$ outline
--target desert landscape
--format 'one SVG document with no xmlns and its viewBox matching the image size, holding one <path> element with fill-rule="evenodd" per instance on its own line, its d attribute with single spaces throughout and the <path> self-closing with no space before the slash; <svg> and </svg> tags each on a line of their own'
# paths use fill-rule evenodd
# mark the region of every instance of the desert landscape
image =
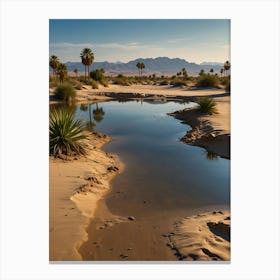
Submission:
<svg viewBox="0 0 280 280">
<path fill-rule="evenodd" d="M 97 58 L 92 48 L 86 47 L 80 51 L 80 66 L 84 68 L 84 73 L 80 71 L 77 63 L 63 63 L 59 56 L 50 53 L 49 64 L 50 138 L 49 173 L 50 180 L 49 221 L 49 258 L 51 262 L 66 261 L 230 261 L 230 77 L 230 69 L 229 54 L 221 64 L 189 64 L 173 73 L 173 67 L 166 65 L 163 72 L 153 64 L 153 68 L 140 59 L 133 60 L 135 72 L 121 64 L 104 64 L 108 69 L 92 68 Z M 51 32 L 60 23 L 53 19 Z M 229 24 L 225 19 L 221 24 Z M 73 64 L 74 69 L 67 68 Z"/>
</svg>

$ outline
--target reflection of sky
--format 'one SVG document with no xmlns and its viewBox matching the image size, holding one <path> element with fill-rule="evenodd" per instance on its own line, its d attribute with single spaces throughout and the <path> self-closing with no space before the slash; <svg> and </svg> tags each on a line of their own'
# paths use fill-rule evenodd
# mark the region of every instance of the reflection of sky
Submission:
<svg viewBox="0 0 280 280">
<path fill-rule="evenodd" d="M 142 103 L 134 101 L 124 103 L 114 102 L 99 103 L 98 107 L 103 109 L 105 113 L 104 118 L 101 122 L 97 123 L 95 129 L 112 137 L 114 141 L 104 147 L 107 151 L 115 153 L 119 155 L 126 165 L 126 171 L 120 176 L 115 177 L 114 184 L 132 184 L 136 188 L 148 191 L 150 196 L 154 193 L 157 198 L 157 203 L 165 203 L 166 197 L 159 195 L 159 190 L 161 194 L 168 193 L 172 196 L 175 204 L 168 202 L 170 207 L 184 207 L 187 200 L 189 205 L 195 205 L 199 207 L 216 204 L 228 205 L 230 188 L 229 184 L 229 175 L 230 161 L 218 157 L 216 160 L 207 160 L 207 153 L 204 149 L 184 144 L 177 140 L 183 136 L 189 127 L 173 117 L 166 115 L 166 113 L 185 108 L 193 104 L 185 105 L 172 102 L 159 105 L 144 102 Z M 80 113 L 85 119 L 89 119 L 88 111 Z M 91 111 L 96 108 L 96 104 L 91 104 Z"/>
<path fill-rule="evenodd" d="M 134 59 L 139 58 L 166 56 L 172 58 L 177 57 L 185 59 L 191 62 L 201 63 L 205 61 L 222 62 L 229 60 L 230 30 L 230 20 L 217 20 L 50 20 L 50 54 L 54 54 L 58 56 L 62 62 L 73 61 L 73 62 L 80 61 L 79 55 L 81 50 L 86 47 L 91 48 L 95 55 L 95 61 L 105 61 L 114 62 L 118 61 L 127 62 Z"/>
</svg>

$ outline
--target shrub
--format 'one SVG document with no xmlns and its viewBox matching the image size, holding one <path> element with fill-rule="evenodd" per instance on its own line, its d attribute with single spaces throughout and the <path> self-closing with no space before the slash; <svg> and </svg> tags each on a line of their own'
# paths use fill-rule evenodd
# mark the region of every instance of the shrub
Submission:
<svg viewBox="0 0 280 280">
<path fill-rule="evenodd" d="M 80 141 L 86 138 L 86 136 L 82 134 L 83 129 L 82 120 L 75 120 L 74 113 L 63 108 L 59 109 L 53 109 L 50 111 L 49 122 L 49 132 L 50 144 L 49 142 L 50 155 L 57 156 L 61 154 L 70 155 L 86 155 L 86 149 L 85 144 Z"/>
<path fill-rule="evenodd" d="M 176 78 L 172 80 L 170 84 L 174 86 L 174 87 L 183 86 L 188 86 L 188 85 L 187 81 L 179 78 Z"/>
<path fill-rule="evenodd" d="M 93 80 L 91 82 L 92 89 L 98 89 L 99 87 L 99 85 L 97 81 Z"/>
<path fill-rule="evenodd" d="M 197 102 L 199 106 L 198 110 L 203 113 L 217 113 L 216 106 L 217 105 L 212 98 L 204 97 L 197 99 Z"/>
<path fill-rule="evenodd" d="M 162 81 L 161 81 L 159 85 L 169 85 L 169 81 L 166 79 Z"/>
<path fill-rule="evenodd" d="M 90 72 L 90 76 L 93 80 L 101 82 L 99 81 L 101 81 L 105 79 L 104 73 L 105 73 L 104 69 L 98 69 L 94 70 Z"/>
<path fill-rule="evenodd" d="M 70 85 L 65 83 L 60 85 L 55 89 L 54 93 L 56 98 L 60 100 L 66 101 L 66 102 L 70 101 L 76 97 L 76 92 L 74 88 Z"/>
<path fill-rule="evenodd" d="M 214 75 L 207 74 L 204 74 L 200 75 L 197 81 L 197 82 L 196 86 L 201 87 L 216 87 L 218 86 L 220 82 L 218 77 Z"/>
<path fill-rule="evenodd" d="M 105 87 L 109 87 L 109 84 L 107 79 L 104 79 L 99 82 Z"/>
</svg>

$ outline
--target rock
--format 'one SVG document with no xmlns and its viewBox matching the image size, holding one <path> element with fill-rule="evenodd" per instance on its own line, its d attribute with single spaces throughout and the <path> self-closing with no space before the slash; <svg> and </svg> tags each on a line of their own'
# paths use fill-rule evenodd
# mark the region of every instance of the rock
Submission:
<svg viewBox="0 0 280 280">
<path fill-rule="evenodd" d="M 134 249 L 132 248 L 127 248 L 128 251 L 129 249 L 129 251 Z"/>
<path fill-rule="evenodd" d="M 128 219 L 132 221 L 136 220 L 137 219 L 133 216 L 129 216 Z"/>
<path fill-rule="evenodd" d="M 104 229 L 105 227 L 104 226 L 100 226 L 99 229 Z"/>
<path fill-rule="evenodd" d="M 127 258 L 128 256 L 129 255 L 120 254 L 120 257 L 123 258 Z"/>
<path fill-rule="evenodd" d="M 111 172 L 112 171 L 118 171 L 119 169 L 119 168 L 115 166 L 111 166 L 106 169 Z"/>
</svg>

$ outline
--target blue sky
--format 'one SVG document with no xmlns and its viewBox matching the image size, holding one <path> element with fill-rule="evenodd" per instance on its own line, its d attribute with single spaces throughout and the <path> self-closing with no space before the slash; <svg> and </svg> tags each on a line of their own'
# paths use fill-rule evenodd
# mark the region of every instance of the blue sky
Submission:
<svg viewBox="0 0 280 280">
<path fill-rule="evenodd" d="M 73 61 L 80 61 L 79 55 L 81 50 L 86 47 L 91 48 L 95 56 L 95 61 L 105 61 L 114 62 L 119 61 L 126 62 L 138 58 L 146 58 L 162 56 L 173 58 L 177 57 L 185 59 L 190 62 L 200 63 L 205 61 L 209 62 L 223 62 L 230 59 L 230 21 L 225 19 L 211 20 L 158 20 L 160 19 L 152 20 L 56 20 L 54 19 L 49 21 L 50 55 L 57 55 L 62 62 Z"/>
</svg>

